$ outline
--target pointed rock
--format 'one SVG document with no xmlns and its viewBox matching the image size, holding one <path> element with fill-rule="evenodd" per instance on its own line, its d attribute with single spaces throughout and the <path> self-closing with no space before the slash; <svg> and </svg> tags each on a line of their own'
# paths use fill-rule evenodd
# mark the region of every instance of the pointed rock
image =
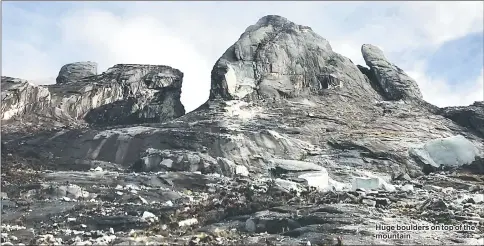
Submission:
<svg viewBox="0 0 484 246">
<path fill-rule="evenodd" d="M 378 95 L 366 81 L 365 77 L 349 59 L 334 52 L 328 41 L 314 32 L 309 27 L 298 25 L 281 16 L 270 15 L 262 18 L 254 25 L 247 28 L 236 43 L 229 48 L 216 63 L 212 71 L 212 85 L 210 98 L 236 99 L 249 98 L 267 98 L 294 97 L 311 94 L 320 95 L 329 90 L 340 90 L 349 92 L 357 96 L 378 97 Z"/>
<path fill-rule="evenodd" d="M 386 99 L 391 100 L 402 100 L 413 98 L 422 99 L 422 95 L 416 82 L 411 78 L 401 69 L 388 61 L 381 50 L 376 46 L 369 44 L 363 44 L 361 50 L 364 59 L 374 76 L 375 81 L 381 88 Z"/>
</svg>

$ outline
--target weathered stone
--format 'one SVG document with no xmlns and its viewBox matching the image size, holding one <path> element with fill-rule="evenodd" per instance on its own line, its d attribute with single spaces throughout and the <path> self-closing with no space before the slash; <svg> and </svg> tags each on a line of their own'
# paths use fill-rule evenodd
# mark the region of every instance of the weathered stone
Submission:
<svg viewBox="0 0 484 246">
<path fill-rule="evenodd" d="M 476 101 L 471 106 L 448 107 L 441 109 L 439 113 L 444 116 L 454 121 L 458 124 L 471 129 L 484 138 L 484 101 Z"/>
<path fill-rule="evenodd" d="M 72 63 L 64 65 L 60 70 L 57 78 L 56 79 L 57 84 L 62 84 L 75 82 L 79 81 L 84 78 L 91 76 L 97 75 L 97 63 L 93 62 L 75 62 L 77 63 Z"/>
<path fill-rule="evenodd" d="M 413 99 L 422 99 L 422 95 L 416 82 L 411 78 L 401 69 L 387 60 L 382 52 L 378 47 L 368 44 L 363 44 L 361 50 L 362 54 L 367 66 L 369 66 L 372 73 L 377 82 L 382 89 L 385 98 L 389 100 Z"/>
<path fill-rule="evenodd" d="M 32 114 L 36 113 L 45 108 L 50 107 L 51 100 L 51 96 L 48 89 L 44 87 L 32 84 L 25 80 L 2 76 L 1 79 L 1 99 L 2 107 L 1 105 L 2 120 L 8 120 L 16 116 Z"/>
<path fill-rule="evenodd" d="M 85 122 L 98 125 L 110 125 L 131 124 L 149 122 L 159 122 L 179 117 L 185 113 L 184 108 L 180 101 L 181 88 L 183 75 L 180 71 L 166 66 L 118 64 L 99 75 L 80 78 L 73 84 L 60 83 L 55 85 L 37 86 L 32 85 L 25 81 L 6 77 L 2 77 L 2 113 L 3 119 L 8 119 L 14 116 L 30 119 L 34 117 L 42 118 L 46 121 L 75 122 Z"/>
<path fill-rule="evenodd" d="M 387 85 L 379 82 L 373 68 L 356 67 L 350 60 L 332 52 L 328 42 L 306 27 L 297 25 L 279 16 L 266 16 L 248 30 L 219 60 L 213 70 L 211 99 L 197 109 L 181 117 L 175 118 L 182 73 L 169 67 L 141 65 L 117 65 L 103 74 L 84 78 L 72 83 L 49 86 L 51 109 L 57 106 L 58 115 L 36 109 L 2 122 L 2 189 L 10 199 L 2 201 L 2 224 L 22 224 L 40 234 L 62 235 L 63 244 L 108 244 L 206 244 L 229 245 L 270 244 L 285 245 L 362 244 L 451 244 L 462 235 L 454 231 L 412 230 L 411 239 L 378 238 L 388 230 L 375 228 L 396 225 L 462 225 L 460 220 L 479 221 L 484 205 L 480 196 L 482 181 L 478 174 L 483 162 L 478 158 L 469 166 L 471 171 L 439 172 L 426 175 L 420 162 L 411 155 L 411 150 L 434 140 L 462 134 L 479 152 L 484 150 L 483 139 L 473 130 L 443 117 L 436 107 L 410 95 L 412 90 L 399 85 L 408 83 L 406 76 Z M 55 121 L 64 120 L 65 124 L 52 127 L 39 119 L 43 115 Z M 484 228 L 477 227 L 467 234 L 480 240 Z M 395 78 L 395 67 L 389 66 L 388 74 L 380 68 L 381 76 Z M 16 232 L 20 242 L 32 242 L 33 235 L 23 236 Z M 351 190 L 354 177 L 371 177 L 357 182 L 355 192 Z M 82 100 L 94 99 L 102 101 L 95 108 Z M 86 121 L 93 124 L 76 128 L 69 126 Z M 407 95 L 398 100 L 386 95 Z M 462 203 L 471 196 L 475 203 Z M 118 102 L 105 102 L 112 97 Z M 473 243 L 462 239 L 463 244 Z"/>
<path fill-rule="evenodd" d="M 349 59 L 334 52 L 327 40 L 312 31 L 309 27 L 298 25 L 281 16 L 270 15 L 260 19 L 256 24 L 248 27 L 237 42 L 229 48 L 217 62 L 212 71 L 212 86 L 210 95 L 212 99 L 220 97 L 226 99 L 259 98 L 269 98 L 294 97 L 311 94 L 321 95 L 328 90 L 337 90 L 348 91 L 357 95 L 373 98 L 378 98 L 377 94 L 365 80 L 364 76 Z"/>
</svg>

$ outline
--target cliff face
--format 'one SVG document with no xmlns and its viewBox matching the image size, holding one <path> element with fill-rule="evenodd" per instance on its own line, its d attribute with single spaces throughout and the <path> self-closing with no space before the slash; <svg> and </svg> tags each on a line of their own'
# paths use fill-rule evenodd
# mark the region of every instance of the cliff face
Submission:
<svg viewBox="0 0 484 246">
<path fill-rule="evenodd" d="M 2 128 L 2 163 L 9 163 L 6 168 L 13 177 L 29 163 L 39 170 L 33 178 L 45 183 L 24 196 L 36 201 L 51 198 L 42 205 L 33 205 L 44 212 L 39 216 L 46 221 L 48 215 L 56 222 L 42 226 L 49 233 L 60 232 L 65 225 L 80 228 L 82 222 L 87 227 L 105 231 L 112 243 L 127 244 L 140 239 L 129 231 L 134 230 L 146 233 L 146 241 L 159 242 L 160 238 L 153 234 L 165 233 L 164 241 L 195 245 L 203 240 L 219 244 L 267 245 L 269 243 L 286 245 L 330 244 L 333 237 L 341 236 L 344 244 L 401 244 L 401 240 L 377 238 L 383 232 L 375 230 L 375 225 L 448 224 L 484 217 L 483 173 L 482 105 L 440 109 L 423 101 L 417 83 L 384 57 L 383 52 L 374 46 L 362 45 L 362 54 L 369 67 L 356 66 L 349 59 L 332 51 L 329 42 L 305 26 L 300 26 L 280 16 L 264 16 L 254 25 L 247 28 L 238 41 L 215 62 L 212 72 L 210 99 L 196 110 L 182 116 L 183 110 L 179 100 L 182 75 L 178 70 L 163 66 L 117 65 L 102 74 L 39 88 L 25 82 L 11 82 L 6 88 L 3 84 L 14 79 L 2 79 L 2 88 L 6 93 L 18 93 L 5 98 L 2 90 L 2 116 L 10 119 L 3 127 L 32 117 L 50 117 L 68 122 L 85 122 L 92 125 L 74 129 L 47 128 L 43 124 L 36 131 L 28 134 L 15 133 L 15 128 Z M 453 244 L 459 232 L 414 230 L 405 244 Z M 476 227 L 465 236 L 476 238 L 462 241 L 463 244 L 480 243 L 483 227 Z M 24 210 L 9 207 L 7 222 L 10 223 Z M 78 222 L 65 222 L 65 216 L 77 216 L 79 209 L 90 217 L 78 216 Z M 35 226 L 39 218 L 28 214 L 25 220 Z M 62 206 L 62 212 L 48 210 L 48 206 Z M 7 189 L 16 189 L 14 177 Z M 118 233 L 113 240 L 110 227 Z M 86 236 L 91 243 L 98 239 Z"/>
<path fill-rule="evenodd" d="M 312 31 L 309 27 L 298 25 L 281 16 L 266 16 L 253 25 L 247 28 L 238 41 L 228 49 L 216 63 L 212 72 L 212 81 L 211 98 L 221 97 L 227 99 L 296 97 L 310 95 L 319 95 L 328 90 L 348 92 L 356 97 L 365 97 L 376 99 L 381 98 L 371 87 L 365 77 L 349 59 L 333 51 L 328 41 Z"/>
<path fill-rule="evenodd" d="M 464 126 L 471 130 L 473 130 L 482 137 L 484 137 L 484 101 L 476 102 L 469 106 L 451 107 L 447 107 L 440 110 L 440 113 L 444 116 L 451 119 L 460 125 Z"/>
<path fill-rule="evenodd" d="M 140 65 L 118 64 L 99 75 L 95 75 L 91 70 L 96 67 L 94 63 L 75 63 L 62 66 L 56 85 L 37 86 L 30 84 L 26 81 L 6 77 L 2 77 L 2 116 L 4 120 L 15 118 L 31 118 L 32 114 L 42 118 L 62 122 L 84 122 L 100 125 L 116 125 L 166 121 L 184 115 L 184 108 L 180 101 L 181 88 L 183 75 L 180 71 L 166 66 Z"/>
</svg>

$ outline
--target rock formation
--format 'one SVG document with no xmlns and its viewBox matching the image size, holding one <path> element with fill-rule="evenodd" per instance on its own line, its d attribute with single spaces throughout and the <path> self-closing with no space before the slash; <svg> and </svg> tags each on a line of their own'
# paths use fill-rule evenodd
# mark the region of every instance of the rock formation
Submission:
<svg viewBox="0 0 484 246">
<path fill-rule="evenodd" d="M 212 72 L 212 86 L 210 98 L 239 99 L 247 97 L 268 98 L 291 97 L 310 94 L 322 94 L 326 90 L 339 90 L 350 93 L 356 96 L 362 96 L 379 98 L 356 66 L 349 59 L 334 52 L 327 40 L 315 33 L 308 27 L 295 24 L 280 16 L 271 15 L 262 18 L 254 25 L 248 27 L 237 42 L 228 49 L 216 63 Z"/>
<path fill-rule="evenodd" d="M 41 111 L 41 110 L 50 106 L 51 95 L 47 88 L 29 83 L 28 81 L 15 78 L 1 76 L 1 86 L 2 90 L 1 93 L 2 107 L 1 111 L 2 115 L 2 120 L 8 120 L 17 115 L 23 115 Z"/>
<path fill-rule="evenodd" d="M 235 244 L 250 245 L 330 245 L 338 241 L 348 245 L 363 244 L 482 244 L 484 208 L 482 175 L 469 173 L 482 167 L 483 139 L 479 134 L 480 103 L 466 108 L 440 109 L 423 101 L 416 82 L 386 59 L 380 50 L 366 44 L 361 49 L 368 67 L 357 66 L 348 59 L 334 52 L 328 42 L 307 27 L 298 25 L 280 16 L 266 16 L 248 28 L 215 64 L 212 71 L 210 99 L 196 110 L 184 115 L 179 100 L 182 73 L 164 66 L 117 65 L 102 74 L 79 79 L 75 82 L 31 89 L 21 93 L 23 99 L 8 98 L 9 105 L 22 105 L 24 112 L 38 112 L 42 115 L 65 115 L 68 122 L 84 121 L 91 124 L 79 127 L 53 127 L 43 124 L 28 133 L 19 133 L 18 122 L 27 115 L 18 113 L 2 126 L 2 188 L 8 198 L 2 200 L 4 211 L 3 221 L 17 240 L 8 239 L 15 242 L 32 240 L 36 244 L 58 242 L 66 244 L 110 243 L 114 245 L 137 244 L 156 242 L 219 245 Z M 419 229 L 400 233 L 404 238 L 391 237 L 392 230 L 385 230 L 397 225 L 469 225 L 465 231 Z M 22 213 L 26 228 L 40 228 L 33 233 L 13 226 Z M 45 94 L 45 104 L 25 106 Z M 12 114 L 14 107 L 1 105 L 3 116 Z M 473 123 L 465 122 L 458 112 L 473 115 Z"/>
<path fill-rule="evenodd" d="M 385 99 L 390 100 L 415 99 L 422 99 L 421 93 L 416 82 L 411 78 L 401 69 L 388 61 L 381 50 L 377 47 L 369 44 L 364 44 L 361 49 L 364 59 L 379 86 L 383 89 Z"/>
<path fill-rule="evenodd" d="M 63 66 L 60 70 L 57 78 L 56 79 L 57 84 L 62 84 L 76 82 L 86 77 L 97 75 L 97 63 L 91 62 L 77 62 L 75 63 L 67 64 Z"/>
<path fill-rule="evenodd" d="M 469 129 L 473 130 L 482 137 L 484 137 L 484 101 L 479 101 L 469 106 L 449 107 L 443 108 L 440 112 L 442 115 Z"/>
<path fill-rule="evenodd" d="M 2 77 L 2 118 L 6 120 L 16 116 L 20 118 L 31 118 L 32 114 L 45 118 L 66 122 L 75 122 L 80 121 L 100 125 L 110 125 L 131 124 L 149 122 L 160 122 L 176 118 L 184 114 L 184 108 L 180 101 L 181 88 L 183 75 L 180 71 L 167 66 L 137 65 L 122 64 L 116 65 L 100 75 L 91 76 L 90 72 L 82 73 L 83 69 L 90 71 L 91 65 L 95 67 L 95 63 L 76 63 L 63 66 L 58 76 L 66 79 L 54 85 L 36 86 L 25 81 L 6 77 Z M 65 71 L 73 71 L 70 75 Z M 81 77 L 85 75 L 89 77 Z"/>
</svg>

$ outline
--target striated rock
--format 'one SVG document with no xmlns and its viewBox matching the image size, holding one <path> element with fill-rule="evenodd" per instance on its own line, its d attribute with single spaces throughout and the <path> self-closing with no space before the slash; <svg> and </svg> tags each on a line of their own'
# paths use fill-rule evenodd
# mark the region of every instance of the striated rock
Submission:
<svg viewBox="0 0 484 246">
<path fill-rule="evenodd" d="M 16 116 L 26 118 L 31 118 L 33 113 L 44 119 L 66 122 L 85 122 L 100 125 L 110 125 L 131 124 L 149 122 L 159 122 L 175 118 L 184 114 L 184 108 L 180 101 L 181 88 L 183 75 L 180 71 L 166 66 L 120 64 L 108 69 L 104 74 L 79 79 L 74 83 L 59 83 L 55 85 L 37 86 L 32 85 L 25 81 L 10 78 L 2 77 L 2 117 L 6 119 Z"/>
<path fill-rule="evenodd" d="M 405 72 L 395 65 L 389 62 L 385 57 L 383 53 L 378 47 L 368 44 L 363 44 L 361 50 L 362 54 L 367 66 L 369 66 L 374 79 L 382 89 L 384 97 L 389 100 L 413 99 L 422 99 L 422 95 L 416 82 L 405 73 Z"/>
<path fill-rule="evenodd" d="M 1 99 L 2 104 L 1 106 L 2 120 L 8 120 L 18 115 L 22 115 L 35 114 L 41 111 L 42 109 L 50 107 L 51 97 L 49 90 L 44 87 L 32 84 L 25 80 L 2 76 L 1 79 Z"/>
<path fill-rule="evenodd" d="M 349 59 L 334 52 L 327 40 L 312 31 L 310 27 L 298 25 L 281 16 L 270 15 L 260 19 L 256 24 L 248 27 L 236 43 L 229 48 L 216 63 L 212 71 L 212 86 L 210 96 L 211 100 L 218 97 L 226 99 L 295 97 L 310 94 L 321 95 L 327 90 L 342 90 L 358 96 L 363 96 L 371 98 L 379 98 L 377 94 L 365 80 L 363 75 Z"/>
<path fill-rule="evenodd" d="M 97 106 L 93 106 L 91 110 L 84 116 L 85 121 L 92 124 L 105 125 L 133 124 L 147 122 L 161 122 L 182 116 L 185 112 L 184 108 L 180 100 L 183 73 L 176 69 L 166 66 L 124 64 L 120 64 L 108 69 L 105 73 L 98 76 L 87 78 L 81 81 L 88 85 L 94 82 L 98 89 L 92 88 L 96 92 L 106 94 L 107 101 Z M 97 98 L 94 94 L 91 98 Z"/>
<path fill-rule="evenodd" d="M 444 116 L 448 118 L 465 127 L 469 128 L 473 130 L 481 136 L 484 137 L 484 101 L 478 101 L 469 106 L 448 107 L 441 109 L 439 113 Z"/>
<path fill-rule="evenodd" d="M 62 84 L 76 82 L 84 78 L 91 76 L 97 75 L 97 63 L 93 62 L 75 62 L 77 63 L 72 63 L 64 65 L 60 70 L 57 78 L 56 79 L 56 83 L 58 84 Z"/>
</svg>

